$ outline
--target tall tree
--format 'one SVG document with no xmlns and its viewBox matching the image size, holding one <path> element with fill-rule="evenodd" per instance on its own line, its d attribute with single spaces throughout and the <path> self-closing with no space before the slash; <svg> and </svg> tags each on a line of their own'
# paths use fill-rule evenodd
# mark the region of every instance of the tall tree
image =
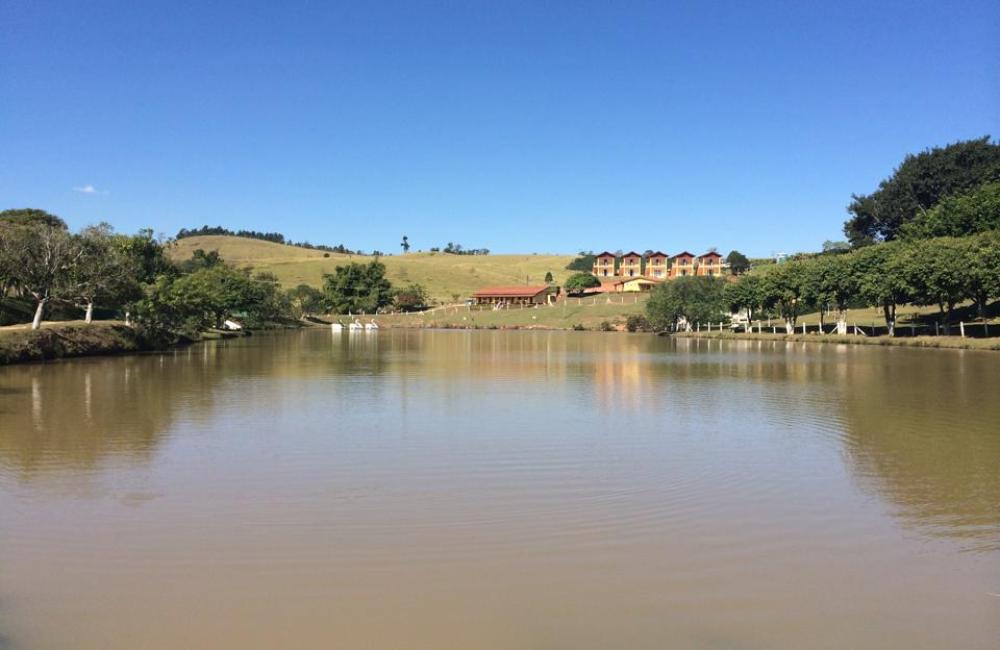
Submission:
<svg viewBox="0 0 1000 650">
<path fill-rule="evenodd" d="M 994 230 L 961 240 L 962 244 L 968 296 L 976 304 L 978 318 L 986 319 L 986 306 L 991 299 L 1000 298 L 1000 231 Z"/>
<path fill-rule="evenodd" d="M 785 322 L 787 334 L 793 333 L 797 318 L 804 308 L 805 304 L 803 288 L 804 276 L 803 262 L 795 260 L 772 266 L 762 277 L 762 289 L 765 307 L 775 309 Z"/>
<path fill-rule="evenodd" d="M 817 256 L 802 262 L 801 290 L 804 301 L 819 307 L 822 328 L 824 308 L 832 308 L 836 311 L 837 334 L 847 334 L 847 311 L 849 303 L 858 294 L 858 280 L 852 257 L 844 255 Z"/>
<path fill-rule="evenodd" d="M 717 321 L 724 316 L 725 301 L 723 295 L 725 280 L 707 276 L 680 278 L 661 284 L 654 289 L 646 305 L 647 318 L 656 330 L 676 329 L 684 322 L 689 329 L 692 323 Z"/>
<path fill-rule="evenodd" d="M 407 235 L 402 236 L 401 247 L 405 255 L 410 249 L 410 246 Z"/>
<path fill-rule="evenodd" d="M 732 311 L 745 310 L 748 323 L 752 322 L 754 315 L 763 305 L 763 299 L 762 280 L 760 275 L 752 274 L 740 276 L 735 282 L 727 282 L 723 289 L 723 298 Z"/>
<path fill-rule="evenodd" d="M 78 261 L 70 270 L 67 277 L 67 296 L 77 301 L 85 311 L 85 322 L 92 323 L 94 308 L 99 301 L 117 304 L 121 304 L 139 297 L 139 289 L 133 260 L 129 259 L 116 244 L 116 237 L 110 225 L 103 223 L 84 229 L 77 238 L 80 254 Z"/>
<path fill-rule="evenodd" d="M 732 250 L 726 257 L 726 261 L 730 268 L 731 273 L 738 275 L 741 275 L 749 271 L 751 266 L 750 261 L 745 255 L 736 250 Z"/>
<path fill-rule="evenodd" d="M 855 247 L 897 238 L 903 226 L 934 206 L 946 196 L 967 192 L 986 182 L 1000 180 L 1000 145 L 991 141 L 989 136 L 973 140 L 962 141 L 943 147 L 937 147 L 915 155 L 908 155 L 890 177 L 882 181 L 876 191 L 868 195 L 854 195 L 847 211 L 852 215 L 844 225 L 844 232 Z"/>
<path fill-rule="evenodd" d="M 45 308 L 51 300 L 65 296 L 69 277 L 81 257 L 82 252 L 77 240 L 63 228 L 36 223 L 31 225 L 0 226 L 0 255 L 4 260 L 2 266 L 8 270 L 18 287 L 32 296 L 37 304 L 32 324 L 33 331 L 39 329 Z"/>
<path fill-rule="evenodd" d="M 390 283 L 385 277 L 385 265 L 375 259 L 367 265 L 356 263 L 336 267 L 334 274 L 324 274 L 324 292 L 326 303 L 329 309 L 337 313 L 373 313 L 392 302 L 392 288 Z"/>
<path fill-rule="evenodd" d="M 868 304 L 877 305 L 882 309 L 889 336 L 895 336 L 896 316 L 896 307 L 911 300 L 910 289 L 905 276 L 904 267 L 908 251 L 900 242 L 887 242 L 877 245 L 863 248 L 851 254 L 850 258 L 857 280 L 858 296 Z"/>
<path fill-rule="evenodd" d="M 920 214 L 912 221 L 903 225 L 900 236 L 904 239 L 911 240 L 946 236 L 959 237 L 981 232 L 1000 229 L 1000 181 L 982 184 L 970 192 L 945 198 L 928 211 Z"/>
</svg>

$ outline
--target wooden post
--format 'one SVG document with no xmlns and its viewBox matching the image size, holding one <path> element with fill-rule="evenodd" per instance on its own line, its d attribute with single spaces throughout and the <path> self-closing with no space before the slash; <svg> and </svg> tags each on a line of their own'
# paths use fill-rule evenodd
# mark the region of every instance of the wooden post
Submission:
<svg viewBox="0 0 1000 650">
<path fill-rule="evenodd" d="M 960 321 L 960 334 L 963 339 L 965 336 L 965 332 L 964 321 Z"/>
<path fill-rule="evenodd" d="M 939 334 L 939 325 L 937 321 L 935 321 L 935 336 L 938 336 Z"/>
<path fill-rule="evenodd" d="M 803 321 L 802 326 L 802 331 L 803 335 L 807 334 L 807 327 L 805 323 Z"/>
</svg>

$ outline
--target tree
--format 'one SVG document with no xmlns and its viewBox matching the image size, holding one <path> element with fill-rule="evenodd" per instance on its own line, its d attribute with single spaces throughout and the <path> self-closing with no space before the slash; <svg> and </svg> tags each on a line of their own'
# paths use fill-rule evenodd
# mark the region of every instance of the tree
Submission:
<svg viewBox="0 0 1000 650">
<path fill-rule="evenodd" d="M 785 322 L 787 334 L 793 333 L 797 318 L 804 306 L 803 293 L 803 262 L 795 260 L 773 266 L 762 277 L 762 294 L 765 308 L 776 310 Z"/>
<path fill-rule="evenodd" d="M 338 266 L 333 274 L 325 274 L 323 290 L 327 307 L 337 313 L 372 313 L 392 302 L 392 288 L 390 283 L 385 277 L 385 266 L 376 259 L 366 265 L 351 263 L 345 266 Z"/>
<path fill-rule="evenodd" d="M 726 260 L 732 273 L 737 275 L 741 275 L 749 271 L 751 265 L 748 258 L 737 250 L 733 250 L 727 255 Z"/>
<path fill-rule="evenodd" d="M 410 250 L 410 246 L 408 238 L 405 234 L 402 238 L 401 247 L 405 255 Z"/>
<path fill-rule="evenodd" d="M 947 331 L 952 320 L 953 311 L 956 305 L 968 296 L 968 270 L 965 266 L 962 241 L 951 238 L 938 238 L 915 242 L 906 247 L 906 253 L 901 262 L 900 269 L 913 303 L 920 305 L 937 305 L 944 320 Z"/>
<path fill-rule="evenodd" d="M 66 230 L 68 226 L 62 219 L 43 210 L 32 208 L 23 208 L 21 209 L 9 209 L 0 211 L 0 224 L 19 225 L 39 225 Z"/>
<path fill-rule="evenodd" d="M 901 239 L 912 240 L 946 236 L 958 237 L 986 231 L 1000 229 L 1000 181 L 981 184 L 971 192 L 945 198 L 928 211 L 920 214 L 911 222 L 903 225 L 901 229 Z"/>
<path fill-rule="evenodd" d="M 428 297 L 424 288 L 419 284 L 414 283 L 399 289 L 395 293 L 394 300 L 394 304 L 397 309 L 404 312 L 420 311 L 427 308 Z"/>
<path fill-rule="evenodd" d="M 547 271 L 544 277 L 544 281 L 548 284 L 550 284 L 554 282 L 553 274 L 549 271 L 548 273 Z"/>
<path fill-rule="evenodd" d="M 566 267 L 567 270 L 585 272 L 591 273 L 595 259 L 593 252 L 580 252 L 578 257 L 569 263 Z"/>
<path fill-rule="evenodd" d="M 300 318 L 319 312 L 323 307 L 324 294 L 319 290 L 307 284 L 301 284 L 287 292 L 287 298 L 294 314 Z"/>
<path fill-rule="evenodd" d="M 762 281 L 760 275 L 748 274 L 740 277 L 734 282 L 727 282 L 723 289 L 723 299 L 732 311 L 745 310 L 748 323 L 752 321 L 754 315 L 763 305 Z"/>
<path fill-rule="evenodd" d="M 78 305 L 85 310 L 85 322 L 92 323 L 95 303 L 104 302 L 120 305 L 139 296 L 140 292 L 133 263 L 116 244 L 116 238 L 110 225 L 104 223 L 84 229 L 77 238 L 80 251 L 78 262 L 69 270 L 66 294 L 77 301 Z"/>
<path fill-rule="evenodd" d="M 36 305 L 32 326 L 33 331 L 39 329 L 45 307 L 52 299 L 64 297 L 69 276 L 82 254 L 78 241 L 62 228 L 36 222 L 29 225 L 5 225 L 0 228 L 0 255 L 4 259 L 0 265 L 11 275 L 10 280 L 34 298 Z"/>
<path fill-rule="evenodd" d="M 598 287 L 602 284 L 599 279 L 590 273 L 577 273 L 570 276 L 565 282 L 564 287 L 567 292 L 574 292 L 581 291 L 588 288 Z"/>
<path fill-rule="evenodd" d="M 725 302 L 723 298 L 723 288 L 726 281 L 718 278 L 707 276 L 686 276 L 661 284 L 654 288 L 646 306 L 646 314 L 651 325 L 657 330 L 676 329 L 683 321 L 690 328 L 691 323 L 718 321 L 724 313 Z"/>
<path fill-rule="evenodd" d="M 116 235 L 115 240 L 116 248 L 128 259 L 139 283 L 144 284 L 151 284 L 162 274 L 176 275 L 178 270 L 168 257 L 164 246 L 154 235 L 152 229 L 144 229 L 133 235 Z"/>
<path fill-rule="evenodd" d="M 851 246 L 849 242 L 840 240 L 840 241 L 827 240 L 823 242 L 822 249 L 822 253 L 844 253 L 851 250 Z"/>
<path fill-rule="evenodd" d="M 899 242 L 886 242 L 878 245 L 863 248 L 851 254 L 851 261 L 857 281 L 858 296 L 868 304 L 878 305 L 882 309 L 889 336 L 895 336 L 896 306 L 911 300 L 903 268 L 905 261 L 906 250 Z"/>
<path fill-rule="evenodd" d="M 858 283 L 852 258 L 844 255 L 814 257 L 801 263 L 802 274 L 800 288 L 804 302 L 814 304 L 819 310 L 822 329 L 824 308 L 832 307 L 836 310 L 838 334 L 847 334 L 847 323 L 846 316 L 849 303 L 858 294 Z"/>
<path fill-rule="evenodd" d="M 962 240 L 964 266 L 966 271 L 967 294 L 976 304 L 978 318 L 986 319 L 986 307 L 990 299 L 1000 297 L 1000 230 L 995 230 Z"/>
<path fill-rule="evenodd" d="M 207 251 L 200 248 L 193 251 L 191 258 L 177 264 L 178 270 L 182 273 L 191 273 L 203 268 L 210 268 L 224 263 L 220 254 L 217 250 Z"/>
<path fill-rule="evenodd" d="M 934 206 L 946 196 L 968 192 L 983 183 L 1000 180 L 1000 146 L 986 136 L 979 139 L 959 142 L 940 148 L 936 147 L 916 155 L 908 155 L 890 177 L 882 181 L 876 191 L 869 195 L 854 195 L 847 211 L 853 216 L 844 224 L 844 231 L 853 246 L 858 247 L 881 241 L 888 241 L 898 237 L 903 226 Z"/>
</svg>

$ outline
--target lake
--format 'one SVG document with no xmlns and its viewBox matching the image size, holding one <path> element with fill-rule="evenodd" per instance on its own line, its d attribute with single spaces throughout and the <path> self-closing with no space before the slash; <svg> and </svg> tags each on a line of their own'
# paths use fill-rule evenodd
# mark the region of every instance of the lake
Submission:
<svg viewBox="0 0 1000 650">
<path fill-rule="evenodd" d="M 393 649 L 820 648 L 994 648 L 1000 638 L 1000 355 L 994 353 L 744 341 L 711 341 L 603 333 L 387 330 L 366 335 L 316 329 L 196 345 L 164 354 L 90 359 L 0 368 L 0 649 L 353 648 Z"/>
</svg>

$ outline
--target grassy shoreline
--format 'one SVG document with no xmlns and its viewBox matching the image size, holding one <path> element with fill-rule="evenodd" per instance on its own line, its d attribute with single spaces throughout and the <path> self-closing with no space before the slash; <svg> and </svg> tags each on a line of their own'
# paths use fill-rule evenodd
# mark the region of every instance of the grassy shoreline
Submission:
<svg viewBox="0 0 1000 650">
<path fill-rule="evenodd" d="M 905 347 L 923 348 L 1000 351 L 1000 337 L 984 338 L 964 338 L 956 336 L 872 337 L 854 335 L 782 334 L 731 332 L 714 332 L 681 332 L 673 335 L 678 337 L 725 340 L 742 340 L 819 343 Z"/>
<path fill-rule="evenodd" d="M 15 328 L 6 328 L 0 332 L 0 365 L 33 362 L 84 356 L 97 356 L 139 352 L 154 349 L 151 345 L 140 337 L 132 328 L 116 322 L 112 323 L 73 324 L 49 324 L 38 330 Z"/>
</svg>

